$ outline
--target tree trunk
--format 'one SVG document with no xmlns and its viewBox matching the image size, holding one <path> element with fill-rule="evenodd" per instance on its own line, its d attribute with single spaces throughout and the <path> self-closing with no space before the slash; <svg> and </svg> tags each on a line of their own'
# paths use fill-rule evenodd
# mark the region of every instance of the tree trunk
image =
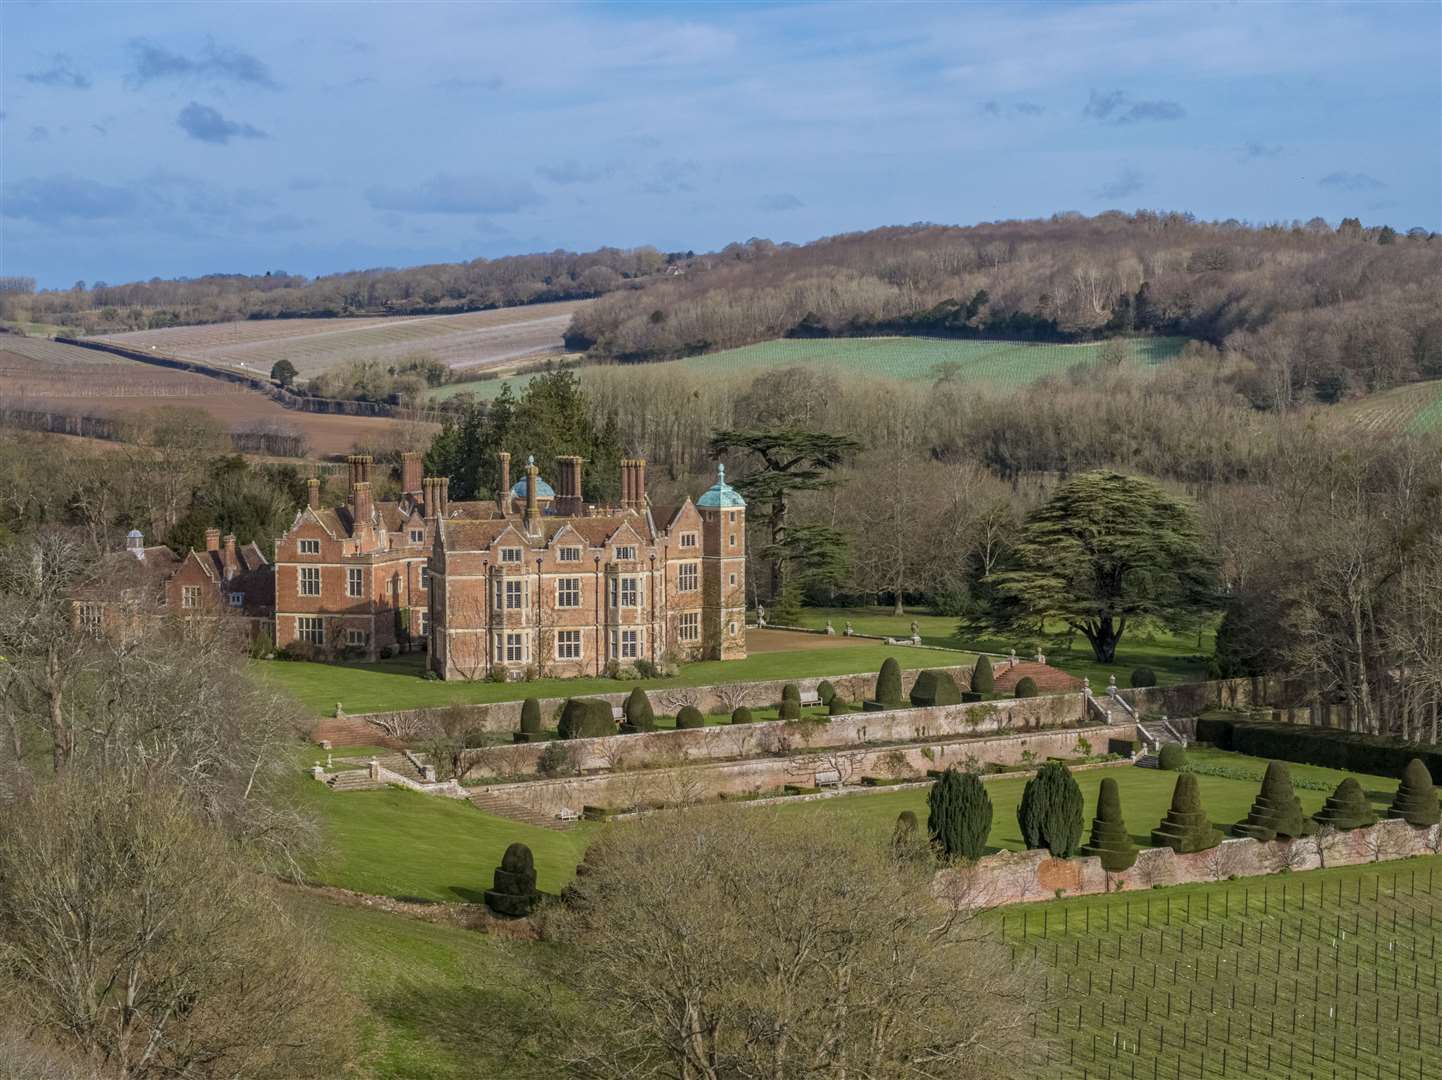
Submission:
<svg viewBox="0 0 1442 1080">
<path fill-rule="evenodd" d="M 1125 630 L 1125 618 L 1115 621 L 1108 615 L 1074 628 L 1081 631 L 1093 649 L 1095 659 L 1101 663 L 1110 664 L 1115 661 L 1116 648 Z"/>
</svg>

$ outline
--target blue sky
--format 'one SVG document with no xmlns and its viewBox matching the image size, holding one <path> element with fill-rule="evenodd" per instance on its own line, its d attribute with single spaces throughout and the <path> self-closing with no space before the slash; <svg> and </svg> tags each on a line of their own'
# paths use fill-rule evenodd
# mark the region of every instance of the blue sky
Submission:
<svg viewBox="0 0 1442 1080">
<path fill-rule="evenodd" d="M 1366 222 L 1442 229 L 1442 4 L 1428 3 L 875 4 L 54 4 L 8 1 L 0 6 L 0 273 L 34 275 L 43 286 L 272 268 L 307 274 L 597 245 L 706 249 L 755 236 L 801 241 L 832 233 L 917 221 L 957 223 L 1142 206 L 1254 221 L 1356 215 Z"/>
</svg>

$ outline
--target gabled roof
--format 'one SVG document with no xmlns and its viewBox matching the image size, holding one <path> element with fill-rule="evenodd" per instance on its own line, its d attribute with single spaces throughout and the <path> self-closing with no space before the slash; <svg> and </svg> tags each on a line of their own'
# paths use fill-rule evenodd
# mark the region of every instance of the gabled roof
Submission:
<svg viewBox="0 0 1442 1080">
<path fill-rule="evenodd" d="M 90 574 L 73 590 L 72 598 L 83 601 L 113 601 L 121 598 L 124 591 L 137 591 L 151 594 L 147 599 L 163 599 L 165 584 L 184 561 L 164 544 L 140 548 L 109 552 L 94 563 Z M 145 554 L 143 559 L 136 556 L 136 550 Z"/>
</svg>

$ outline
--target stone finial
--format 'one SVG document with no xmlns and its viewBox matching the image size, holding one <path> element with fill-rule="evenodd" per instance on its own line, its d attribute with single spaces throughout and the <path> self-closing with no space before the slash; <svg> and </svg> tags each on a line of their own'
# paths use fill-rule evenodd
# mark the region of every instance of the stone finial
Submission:
<svg viewBox="0 0 1442 1080">
<path fill-rule="evenodd" d="M 1117 681 L 1114 673 L 1109 675 L 1108 680 L 1108 689 L 1116 689 Z"/>
<path fill-rule="evenodd" d="M 718 483 L 725 484 L 725 468 L 724 463 L 718 463 Z"/>
<path fill-rule="evenodd" d="M 342 705 L 342 703 L 338 701 L 335 706 L 334 717 L 339 718 L 344 716 Z"/>
</svg>

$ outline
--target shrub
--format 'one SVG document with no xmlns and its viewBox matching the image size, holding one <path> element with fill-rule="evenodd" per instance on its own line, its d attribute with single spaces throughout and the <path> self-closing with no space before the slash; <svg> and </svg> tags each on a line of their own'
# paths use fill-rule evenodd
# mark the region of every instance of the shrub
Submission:
<svg viewBox="0 0 1442 1080">
<path fill-rule="evenodd" d="M 1168 846 L 1182 855 L 1216 847 L 1222 840 L 1222 834 L 1213 827 L 1202 807 L 1197 777 L 1190 773 L 1181 773 L 1177 780 L 1170 808 L 1160 825 L 1151 834 L 1152 844 L 1157 847 Z"/>
<path fill-rule="evenodd" d="M 1115 779 L 1108 777 L 1101 782 L 1096 815 L 1093 821 L 1090 841 L 1080 849 L 1082 854 L 1099 858 L 1105 871 L 1118 873 L 1128 869 L 1136 862 L 1137 850 L 1126 829 L 1121 810 L 1119 788 Z"/>
<path fill-rule="evenodd" d="M 731 713 L 731 724 L 748 724 L 754 722 L 754 718 L 750 709 L 745 706 L 739 706 Z"/>
<path fill-rule="evenodd" d="M 1181 743 L 1170 742 L 1162 744 L 1158 756 L 1158 764 L 1161 769 L 1167 771 L 1178 771 L 1185 766 L 1187 758 L 1185 747 Z"/>
<path fill-rule="evenodd" d="M 623 706 L 626 727 L 631 731 L 638 732 L 652 731 L 655 726 L 654 712 L 645 691 L 636 686 L 628 696 Z"/>
<path fill-rule="evenodd" d="M 1388 818 L 1400 818 L 1417 827 L 1428 827 L 1437 824 L 1442 817 L 1442 806 L 1427 768 L 1419 758 L 1413 758 L 1403 771 L 1402 780 L 1388 813 Z"/>
<path fill-rule="evenodd" d="M 495 913 L 509 917 L 523 917 L 530 914 L 539 900 L 540 895 L 536 888 L 536 874 L 532 853 L 525 844 L 517 842 L 511 844 L 505 851 L 500 866 L 494 871 L 493 888 L 484 893 L 485 902 Z"/>
<path fill-rule="evenodd" d="M 901 671 L 899 663 L 894 658 L 888 657 L 882 664 L 877 680 L 874 700 L 881 705 L 889 707 L 899 707 L 902 703 L 901 680 Z"/>
<path fill-rule="evenodd" d="M 528 697 L 523 701 L 520 719 L 520 730 L 525 733 L 532 734 L 540 734 L 542 730 L 542 721 L 539 700 L 533 697 Z"/>
<path fill-rule="evenodd" d="M 1331 729 L 1310 728 L 1293 725 L 1229 719 L 1224 717 L 1200 717 L 1197 722 L 1197 738 L 1221 749 L 1232 750 L 1255 757 L 1318 765 L 1350 772 L 1377 775 L 1400 775 L 1413 757 L 1420 759 L 1437 782 L 1442 782 L 1442 747 L 1408 743 L 1392 738 Z"/>
<path fill-rule="evenodd" d="M 795 701 L 799 705 L 801 698 L 799 687 L 793 683 L 788 683 L 784 685 L 782 692 L 782 701 Z"/>
<path fill-rule="evenodd" d="M 1303 815 L 1300 801 L 1295 793 L 1287 766 L 1279 761 L 1272 761 L 1267 764 L 1260 791 L 1245 820 L 1232 828 L 1235 835 L 1269 842 L 1279 837 L 1293 839 L 1312 834 L 1316 825 Z"/>
<path fill-rule="evenodd" d="M 994 675 L 991 663 L 988 657 L 980 654 L 972 672 L 970 682 L 970 691 L 981 694 L 986 694 L 994 692 Z"/>
<path fill-rule="evenodd" d="M 928 797 L 928 831 L 932 842 L 945 857 L 975 860 L 983 854 L 992 823 L 993 809 L 989 795 L 979 777 L 973 773 L 961 773 L 949 767 L 931 787 Z"/>
<path fill-rule="evenodd" d="M 851 711 L 850 706 L 838 695 L 834 695 L 827 706 L 828 715 L 834 716 L 838 715 L 842 715 Z"/>
<path fill-rule="evenodd" d="M 1035 680 L 1029 676 L 1024 676 L 1017 683 L 1014 690 L 1014 696 L 1019 699 L 1024 698 L 1032 698 L 1038 696 L 1039 691 Z"/>
<path fill-rule="evenodd" d="M 788 699 L 783 699 L 779 706 L 778 713 L 778 718 L 782 720 L 789 721 L 799 720 L 801 717 L 801 708 L 799 701 Z"/>
<path fill-rule="evenodd" d="M 1377 817 L 1371 807 L 1364 790 L 1356 779 L 1348 777 L 1339 784 L 1333 794 L 1327 797 L 1325 804 L 1313 817 L 1318 824 L 1330 826 L 1340 832 L 1370 826 L 1376 823 Z"/>
<path fill-rule="evenodd" d="M 821 704 L 829 706 L 836 697 L 836 691 L 834 685 L 827 680 L 822 680 L 818 685 L 816 689 L 818 698 Z"/>
<path fill-rule="evenodd" d="M 269 630 L 261 629 L 252 637 L 249 648 L 249 656 L 253 659 L 269 659 L 275 652 L 274 640 Z"/>
<path fill-rule="evenodd" d="M 1067 858 L 1077 853 L 1083 826 L 1083 797 L 1078 784 L 1067 768 L 1059 762 L 1049 760 L 1026 785 L 1018 811 L 1018 821 L 1028 849 L 1047 848 L 1056 858 Z"/>
<path fill-rule="evenodd" d="M 558 727 L 558 733 L 562 739 L 601 737 L 616 734 L 616 725 L 612 715 L 612 708 L 608 702 L 597 699 L 571 698 L 564 705 Z"/>
<path fill-rule="evenodd" d="M 1132 670 L 1130 677 L 1130 687 L 1135 688 L 1155 687 L 1158 682 L 1154 671 L 1146 666 Z"/>
<path fill-rule="evenodd" d="M 640 658 L 635 661 L 634 665 L 638 677 L 645 679 L 653 679 L 659 677 L 661 673 L 658 665 L 646 658 Z"/>
<path fill-rule="evenodd" d="M 676 719 L 676 726 L 678 730 L 684 729 L 699 728 L 705 726 L 705 720 L 703 715 L 697 707 L 688 705 L 682 708 L 678 713 Z"/>
<path fill-rule="evenodd" d="M 894 857 L 904 857 L 909 855 L 916 845 L 919 827 L 917 818 L 913 811 L 906 810 L 898 814 L 894 827 L 891 842 L 891 847 Z"/>
<path fill-rule="evenodd" d="M 547 777 L 555 777 L 569 775 L 575 772 L 575 761 L 573 752 L 564 742 L 552 741 L 547 744 L 540 755 L 537 764 L 538 773 Z"/>
<path fill-rule="evenodd" d="M 961 702 L 960 692 L 950 674 L 942 670 L 928 669 L 919 674 L 910 693 L 910 701 L 913 706 L 918 707 L 953 705 Z"/>
</svg>

